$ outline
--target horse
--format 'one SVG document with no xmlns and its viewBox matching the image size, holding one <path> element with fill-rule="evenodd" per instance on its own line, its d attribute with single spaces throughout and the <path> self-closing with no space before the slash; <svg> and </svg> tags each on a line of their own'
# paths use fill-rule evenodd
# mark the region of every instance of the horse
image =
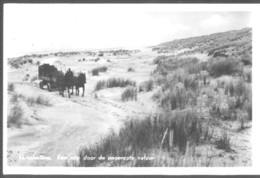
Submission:
<svg viewBox="0 0 260 178">
<path fill-rule="evenodd" d="M 60 77 L 58 81 L 59 89 L 60 94 L 63 96 L 64 96 L 64 89 L 65 91 L 67 87 L 68 94 L 69 99 L 71 94 L 70 92 L 70 89 L 72 89 L 72 95 L 73 93 L 73 87 L 75 83 L 75 81 L 72 71 L 67 71 L 64 76 Z"/>
<path fill-rule="evenodd" d="M 74 85 L 76 89 L 76 94 L 78 97 L 79 93 L 79 88 L 83 88 L 82 98 L 84 96 L 85 90 L 86 77 L 85 73 L 81 73 L 75 78 L 77 79 L 73 81 L 75 81 Z"/>
</svg>

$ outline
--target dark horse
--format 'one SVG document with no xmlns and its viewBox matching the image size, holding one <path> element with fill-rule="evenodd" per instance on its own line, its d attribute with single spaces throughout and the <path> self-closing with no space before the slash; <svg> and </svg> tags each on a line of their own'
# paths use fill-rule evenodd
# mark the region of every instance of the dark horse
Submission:
<svg viewBox="0 0 260 178">
<path fill-rule="evenodd" d="M 85 73 L 80 73 L 77 77 L 73 77 L 75 78 L 74 83 L 74 85 L 76 89 L 76 94 L 78 97 L 79 93 L 79 88 L 83 88 L 82 98 L 84 95 L 85 89 L 86 77 Z M 73 89 L 72 92 L 73 94 Z"/>
<path fill-rule="evenodd" d="M 65 75 L 59 76 L 59 77 L 57 81 L 59 87 L 59 91 L 60 95 L 64 96 L 64 89 L 65 91 L 67 87 L 68 95 L 69 99 L 70 97 L 70 88 L 73 88 L 74 83 L 74 79 L 73 74 L 70 70 L 66 72 Z"/>
<path fill-rule="evenodd" d="M 73 89 L 75 85 L 76 91 L 76 95 L 79 95 L 79 88 L 83 88 L 83 92 L 82 96 L 84 96 L 85 89 L 86 77 L 84 73 L 80 73 L 78 77 L 73 76 L 73 74 L 70 70 L 66 72 L 65 75 L 58 80 L 59 82 L 59 91 L 62 96 L 64 96 L 64 90 L 68 89 L 67 90 L 68 92 L 68 96 L 70 99 L 70 95 L 73 94 Z M 72 92 L 70 94 L 70 90 L 71 88 Z"/>
</svg>

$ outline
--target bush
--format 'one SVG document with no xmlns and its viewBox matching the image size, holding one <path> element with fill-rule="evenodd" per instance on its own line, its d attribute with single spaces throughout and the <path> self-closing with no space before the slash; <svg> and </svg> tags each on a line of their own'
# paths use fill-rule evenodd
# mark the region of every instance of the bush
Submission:
<svg viewBox="0 0 260 178">
<path fill-rule="evenodd" d="M 35 104 L 40 105 L 47 106 L 51 106 L 51 104 L 48 98 L 47 98 L 43 96 L 40 96 L 36 97 L 29 97 L 25 98 L 26 103 L 30 106 L 34 106 Z"/>
<path fill-rule="evenodd" d="M 17 103 L 20 97 L 21 99 L 22 97 L 22 95 L 19 95 L 15 93 L 15 94 L 12 95 L 10 101 L 12 103 Z"/>
<path fill-rule="evenodd" d="M 127 87 L 121 95 L 121 100 L 124 101 L 133 100 L 137 100 L 137 90 L 133 87 L 128 87 L 128 89 Z"/>
<path fill-rule="evenodd" d="M 158 64 L 156 70 L 159 74 L 163 75 L 167 75 L 170 71 L 174 71 L 174 70 L 183 68 L 184 69 L 188 67 L 189 66 L 197 64 L 200 61 L 196 58 L 191 58 L 190 57 L 186 58 L 169 58 Z"/>
<path fill-rule="evenodd" d="M 117 78 L 111 78 L 105 81 L 103 79 L 102 81 L 98 81 L 95 87 L 95 91 L 96 91 L 106 88 L 120 87 L 133 86 L 135 87 L 136 86 L 136 82 L 129 79 Z"/>
<path fill-rule="evenodd" d="M 98 76 L 99 74 L 99 70 L 95 69 L 92 70 L 92 75 L 94 76 Z"/>
<path fill-rule="evenodd" d="M 143 119 L 133 119 L 125 121 L 123 126 L 117 134 L 113 131 L 93 147 L 82 147 L 79 151 L 79 162 L 71 166 L 87 166 L 85 167 L 109 164 L 111 166 L 140 166 L 140 162 L 138 163 L 130 160 L 116 161 L 109 161 L 96 159 L 92 161 L 88 161 L 83 159 L 86 155 L 89 157 L 98 157 L 101 155 L 109 157 L 109 156 L 116 157 L 128 157 L 132 156 L 135 157 L 143 155 L 153 155 L 160 160 L 161 155 L 152 153 L 158 153 L 162 151 L 170 153 L 176 147 L 180 154 L 185 154 L 188 145 L 198 145 L 211 139 L 210 131 L 208 126 L 197 114 L 194 110 L 189 109 L 181 111 L 176 111 L 170 114 L 159 114 L 156 116 L 152 115 Z M 142 166 L 152 166 L 156 164 L 154 160 Z"/>
<path fill-rule="evenodd" d="M 151 79 L 149 80 L 144 82 L 140 84 L 139 88 L 139 92 L 143 91 L 148 92 L 153 90 L 154 85 L 154 81 Z"/>
<path fill-rule="evenodd" d="M 98 81 L 95 87 L 95 91 L 101 90 L 101 89 L 105 88 L 106 84 L 106 83 L 103 79 L 102 81 Z"/>
<path fill-rule="evenodd" d="M 28 59 L 28 61 L 31 65 L 33 62 L 33 60 L 32 59 Z"/>
<path fill-rule="evenodd" d="M 173 89 L 174 88 L 167 90 L 160 100 L 161 103 L 160 103 L 163 108 L 167 109 L 174 110 L 178 108 L 180 109 L 184 109 L 188 106 L 191 105 L 193 106 L 197 104 L 197 95 L 195 92 L 188 90 L 188 91 L 183 88 L 177 88 Z"/>
<path fill-rule="evenodd" d="M 226 151 L 227 152 L 228 152 L 232 151 L 231 146 L 230 139 L 229 139 L 226 131 L 223 131 L 220 139 L 215 142 L 216 145 L 218 149 L 222 149 Z"/>
<path fill-rule="evenodd" d="M 166 56 L 164 55 L 163 55 L 156 57 L 154 60 L 154 64 L 158 64 L 162 61 L 166 59 Z"/>
<path fill-rule="evenodd" d="M 130 67 L 129 67 L 127 71 L 130 72 L 134 72 L 135 71 L 134 68 Z"/>
<path fill-rule="evenodd" d="M 13 83 L 9 83 L 8 86 L 8 91 L 10 92 L 14 92 L 15 88 Z"/>
<path fill-rule="evenodd" d="M 241 97 L 241 98 L 243 101 L 251 99 L 250 98 L 251 90 L 242 79 L 237 79 L 239 80 L 230 81 L 230 82 L 225 84 L 225 93 L 230 95 L 228 96 L 232 97 L 234 96 L 237 97 Z"/>
<path fill-rule="evenodd" d="M 252 100 L 248 100 L 250 101 L 248 102 L 244 105 L 247 115 L 248 120 L 251 121 L 252 121 Z"/>
<path fill-rule="evenodd" d="M 99 72 L 106 72 L 108 68 L 105 66 L 101 67 L 99 67 L 92 69 L 92 75 L 95 76 L 99 75 Z"/>
<path fill-rule="evenodd" d="M 7 122 L 7 126 L 10 127 L 14 126 L 16 127 L 20 127 L 22 123 L 23 114 L 24 114 L 22 109 L 20 105 L 17 102 L 15 105 L 10 108 L 10 112 L 8 116 Z"/>
<path fill-rule="evenodd" d="M 244 72 L 244 76 L 243 76 L 245 81 L 249 83 L 253 82 L 252 81 L 252 72 L 250 71 L 246 71 L 248 72 Z"/>
<path fill-rule="evenodd" d="M 202 71 L 206 71 L 207 69 L 207 64 L 208 66 L 207 62 L 199 62 L 201 63 L 193 64 L 189 64 L 185 67 L 188 73 L 191 74 L 198 74 Z"/>
<path fill-rule="evenodd" d="M 245 65 L 252 65 L 252 58 L 247 58 L 245 57 L 241 59 L 241 62 Z"/>
<path fill-rule="evenodd" d="M 218 77 L 222 75 L 232 75 L 241 72 L 241 65 L 240 67 L 239 62 L 231 58 L 217 58 L 216 60 L 212 60 L 209 64 L 209 70 L 208 68 L 210 74 L 215 77 Z"/>
</svg>

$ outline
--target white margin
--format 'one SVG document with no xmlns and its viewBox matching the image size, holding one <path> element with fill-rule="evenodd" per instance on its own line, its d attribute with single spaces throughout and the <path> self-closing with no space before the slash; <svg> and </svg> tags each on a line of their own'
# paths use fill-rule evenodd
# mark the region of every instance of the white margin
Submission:
<svg viewBox="0 0 260 178">
<path fill-rule="evenodd" d="M 251 175 L 260 174 L 260 146 L 259 141 L 260 131 L 259 114 L 258 107 L 260 96 L 260 91 L 258 79 L 260 75 L 260 57 L 259 53 L 260 47 L 260 37 L 259 33 L 260 31 L 259 22 L 260 12 L 259 14 L 260 4 L 184 4 L 186 5 L 180 4 L 127 4 L 89 4 L 87 5 L 98 6 L 98 8 L 113 8 L 129 9 L 149 11 L 177 11 L 181 12 L 218 11 L 247 11 L 252 12 L 253 24 L 253 72 L 253 79 L 252 83 L 253 97 L 253 117 L 252 148 L 252 167 L 239 167 L 231 168 L 227 167 L 219 168 L 215 167 L 205 168 L 200 167 L 182 168 L 176 168 L 172 167 L 168 168 L 108 168 L 82 168 L 60 167 L 11 167 L 7 165 L 7 99 L 7 95 L 3 93 L 3 160 L 3 174 L 21 174 L 44 175 L 81 175 L 85 174 L 90 175 L 140 175 L 193 175 Z M 8 91 L 7 90 L 7 61 L 4 55 L 3 64 L 3 92 Z M 4 4 L 4 9 L 7 5 L 20 5 L 17 4 Z M 70 4 L 60 4 L 63 5 L 72 5 Z M 40 6 L 44 4 L 36 4 Z M 47 4 L 51 6 L 55 4 Z M 60 5 L 56 4 L 54 5 L 58 6 Z M 3 22 L 4 25 L 5 18 Z"/>
</svg>

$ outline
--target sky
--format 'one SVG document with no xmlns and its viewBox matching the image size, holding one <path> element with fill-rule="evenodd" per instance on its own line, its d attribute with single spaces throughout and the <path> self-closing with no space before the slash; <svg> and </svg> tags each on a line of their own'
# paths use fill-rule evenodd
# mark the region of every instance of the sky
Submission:
<svg viewBox="0 0 260 178">
<path fill-rule="evenodd" d="M 24 54 L 60 51 L 81 50 L 107 48 L 150 46 L 175 39 L 203 35 L 248 27 L 252 27 L 251 13 L 247 11 L 199 11 L 195 8 L 186 9 L 182 11 L 175 6 L 169 5 L 154 6 L 140 5 L 115 5 L 109 4 L 105 5 L 99 4 L 41 4 L 4 4 L 4 55 L 10 57 Z"/>
</svg>

